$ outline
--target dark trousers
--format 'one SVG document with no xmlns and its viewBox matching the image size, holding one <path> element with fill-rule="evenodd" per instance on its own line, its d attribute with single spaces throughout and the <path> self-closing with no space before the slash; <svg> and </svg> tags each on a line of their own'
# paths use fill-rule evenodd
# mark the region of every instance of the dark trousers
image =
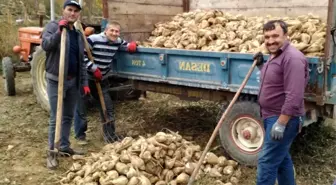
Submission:
<svg viewBox="0 0 336 185">
<path fill-rule="evenodd" d="M 76 82 L 76 78 L 72 78 L 74 79 L 64 81 L 63 94 L 63 107 L 61 131 L 61 136 L 60 149 L 66 149 L 70 147 L 70 143 L 69 139 L 72 121 L 79 91 Z M 48 136 L 49 149 L 52 150 L 54 149 L 55 132 L 56 124 L 57 105 L 58 97 L 58 82 L 53 80 L 47 79 L 47 93 L 49 101 L 50 107 L 49 131 Z"/>
<path fill-rule="evenodd" d="M 104 80 L 100 82 L 103 94 L 107 115 L 109 121 L 107 124 L 105 118 L 104 113 L 101 107 L 98 93 L 95 81 L 91 80 L 89 80 L 89 86 L 91 91 L 91 95 L 97 100 L 99 101 L 100 115 L 103 126 L 102 127 L 104 139 L 108 141 L 114 140 L 115 134 L 115 123 L 114 108 L 114 104 L 112 101 L 108 91 L 109 89 L 109 84 L 108 80 Z M 87 107 L 86 103 L 89 97 L 84 95 L 82 88 L 81 90 L 80 97 L 76 107 L 75 118 L 74 123 L 75 137 L 78 139 L 85 139 L 86 135 L 87 127 Z"/>
</svg>

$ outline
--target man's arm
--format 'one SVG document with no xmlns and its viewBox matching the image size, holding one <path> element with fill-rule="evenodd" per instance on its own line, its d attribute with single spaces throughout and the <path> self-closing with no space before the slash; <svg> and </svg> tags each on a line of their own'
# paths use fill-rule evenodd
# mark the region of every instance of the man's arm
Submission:
<svg viewBox="0 0 336 185">
<path fill-rule="evenodd" d="M 279 123 L 286 125 L 292 116 L 299 112 L 300 107 L 302 104 L 304 97 L 304 92 L 306 84 L 306 63 L 305 59 L 293 57 L 284 63 L 284 82 L 285 98 L 285 102 L 283 106 L 282 107 L 281 114 L 278 120 Z"/>
<path fill-rule="evenodd" d="M 42 42 L 41 46 L 43 50 L 48 51 L 49 51 L 53 50 L 57 48 L 59 44 L 61 39 L 61 35 L 58 31 L 58 26 L 56 23 L 52 22 L 47 24 L 42 34 Z"/>
<path fill-rule="evenodd" d="M 117 46 L 118 44 L 118 49 L 119 51 L 121 47 L 122 48 L 123 46 L 123 48 L 127 48 L 129 44 L 126 40 L 124 40 L 119 37 L 116 42 Z"/>
<path fill-rule="evenodd" d="M 97 65 L 94 64 L 93 61 L 91 61 L 88 57 L 88 55 L 86 49 L 84 51 L 84 61 L 86 68 L 86 70 L 93 72 L 95 72 L 97 68 Z M 88 37 L 87 40 L 89 47 L 90 50 L 92 51 L 92 50 L 94 43 L 92 40 L 92 38 Z"/>
<path fill-rule="evenodd" d="M 121 39 L 121 46 L 128 46 L 130 44 L 125 40 Z"/>
<path fill-rule="evenodd" d="M 303 102 L 304 95 L 304 91 L 306 84 L 307 75 L 306 71 L 307 63 L 305 59 L 300 57 L 292 57 L 287 60 L 282 64 L 283 68 L 285 99 L 284 105 L 282 107 L 281 114 L 278 119 L 272 127 L 271 132 L 271 137 L 276 140 L 280 140 L 283 138 L 285 129 L 287 124 L 291 117 L 297 115 Z"/>
<path fill-rule="evenodd" d="M 118 38 L 118 42 L 120 43 L 120 47 L 119 45 L 118 50 L 122 47 L 126 47 L 128 52 L 132 53 L 136 52 L 137 45 L 136 42 L 133 41 L 128 43 L 127 41 L 120 38 Z"/>
</svg>

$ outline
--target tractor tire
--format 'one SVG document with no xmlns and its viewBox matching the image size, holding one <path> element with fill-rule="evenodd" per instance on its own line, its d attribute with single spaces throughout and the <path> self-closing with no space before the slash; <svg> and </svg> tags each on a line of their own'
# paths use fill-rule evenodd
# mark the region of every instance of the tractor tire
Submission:
<svg viewBox="0 0 336 185">
<path fill-rule="evenodd" d="M 31 72 L 33 88 L 34 93 L 38 102 L 44 110 L 49 111 L 50 107 L 48 98 L 47 93 L 47 85 L 45 67 L 46 54 L 44 50 L 40 47 L 37 47 L 35 52 L 34 52 L 32 61 L 31 62 Z"/>
<path fill-rule="evenodd" d="M 15 84 L 15 73 L 12 61 L 10 57 L 4 57 L 2 61 L 2 66 L 4 82 L 5 82 L 4 87 L 5 91 L 8 97 L 9 96 L 14 96 L 16 95 Z"/>
<path fill-rule="evenodd" d="M 260 108 L 258 104 L 252 101 L 239 101 L 233 105 L 231 111 L 227 115 L 227 116 L 219 131 L 219 137 L 220 143 L 228 155 L 241 164 L 249 166 L 256 166 L 258 154 L 261 149 L 265 134 L 264 127 L 260 116 L 259 109 Z M 224 113 L 226 106 L 222 106 L 222 113 Z"/>
</svg>

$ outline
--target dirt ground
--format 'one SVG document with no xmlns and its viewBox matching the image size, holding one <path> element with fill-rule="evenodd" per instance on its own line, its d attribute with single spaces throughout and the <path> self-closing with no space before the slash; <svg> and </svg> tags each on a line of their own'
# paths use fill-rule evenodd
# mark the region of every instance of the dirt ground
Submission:
<svg viewBox="0 0 336 185">
<path fill-rule="evenodd" d="M 29 73 L 18 73 L 16 80 L 17 95 L 13 97 L 8 97 L 4 95 L 3 84 L 3 79 L 0 80 L 0 184 L 34 185 L 41 184 L 48 185 L 53 184 L 57 184 L 63 173 L 68 169 L 72 162 L 70 158 L 60 158 L 60 168 L 55 171 L 48 170 L 45 166 L 47 139 L 48 113 L 42 109 L 37 103 L 33 94 Z M 116 108 L 117 132 L 130 136 L 144 135 L 147 133 L 154 133 L 163 129 L 169 129 L 173 131 L 179 131 L 187 140 L 192 140 L 204 147 L 213 130 L 216 119 L 220 106 L 212 102 L 190 102 L 182 101 L 172 96 L 149 93 L 147 99 L 136 101 L 118 102 Z M 336 149 L 336 140 L 335 133 L 324 127 L 319 124 L 314 124 L 303 131 L 303 132 L 296 140 L 292 148 L 292 153 L 297 175 L 297 185 L 331 185 L 336 176 L 336 161 L 335 157 Z M 99 119 L 97 109 L 91 109 L 90 111 L 88 136 L 90 143 L 82 149 L 88 152 L 98 152 L 103 145 L 99 131 Z M 255 178 L 256 168 L 242 167 L 243 176 L 240 183 L 242 185 L 251 185 L 255 184 Z M 79 148 L 71 136 L 73 148 Z M 214 148 L 219 148 L 216 142 Z"/>
</svg>

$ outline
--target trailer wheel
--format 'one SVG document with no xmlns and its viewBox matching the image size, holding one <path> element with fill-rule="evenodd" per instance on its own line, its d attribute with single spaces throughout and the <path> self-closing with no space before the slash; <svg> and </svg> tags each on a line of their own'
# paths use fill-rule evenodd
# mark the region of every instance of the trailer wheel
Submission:
<svg viewBox="0 0 336 185">
<path fill-rule="evenodd" d="M 46 56 L 45 52 L 41 47 L 37 47 L 35 52 L 34 52 L 32 61 L 31 62 L 31 72 L 33 88 L 37 101 L 41 106 L 44 110 L 49 111 L 50 107 L 48 98 L 47 93 L 47 85 L 45 68 L 45 64 Z"/>
<path fill-rule="evenodd" d="M 15 74 L 13 65 L 12 61 L 10 57 L 4 57 L 2 61 L 2 66 L 4 82 L 5 83 L 4 86 L 5 91 L 8 96 L 13 96 L 16 94 L 15 85 Z"/>
<path fill-rule="evenodd" d="M 251 166 L 255 166 L 257 163 L 257 157 L 258 153 L 261 149 L 265 134 L 264 128 L 260 116 L 259 110 L 259 106 L 257 103 L 250 101 L 241 101 L 234 104 L 231 110 L 228 114 L 221 127 L 219 133 L 220 142 L 224 149 L 230 156 L 241 164 Z M 226 107 L 222 107 L 222 113 L 224 112 Z"/>
</svg>

